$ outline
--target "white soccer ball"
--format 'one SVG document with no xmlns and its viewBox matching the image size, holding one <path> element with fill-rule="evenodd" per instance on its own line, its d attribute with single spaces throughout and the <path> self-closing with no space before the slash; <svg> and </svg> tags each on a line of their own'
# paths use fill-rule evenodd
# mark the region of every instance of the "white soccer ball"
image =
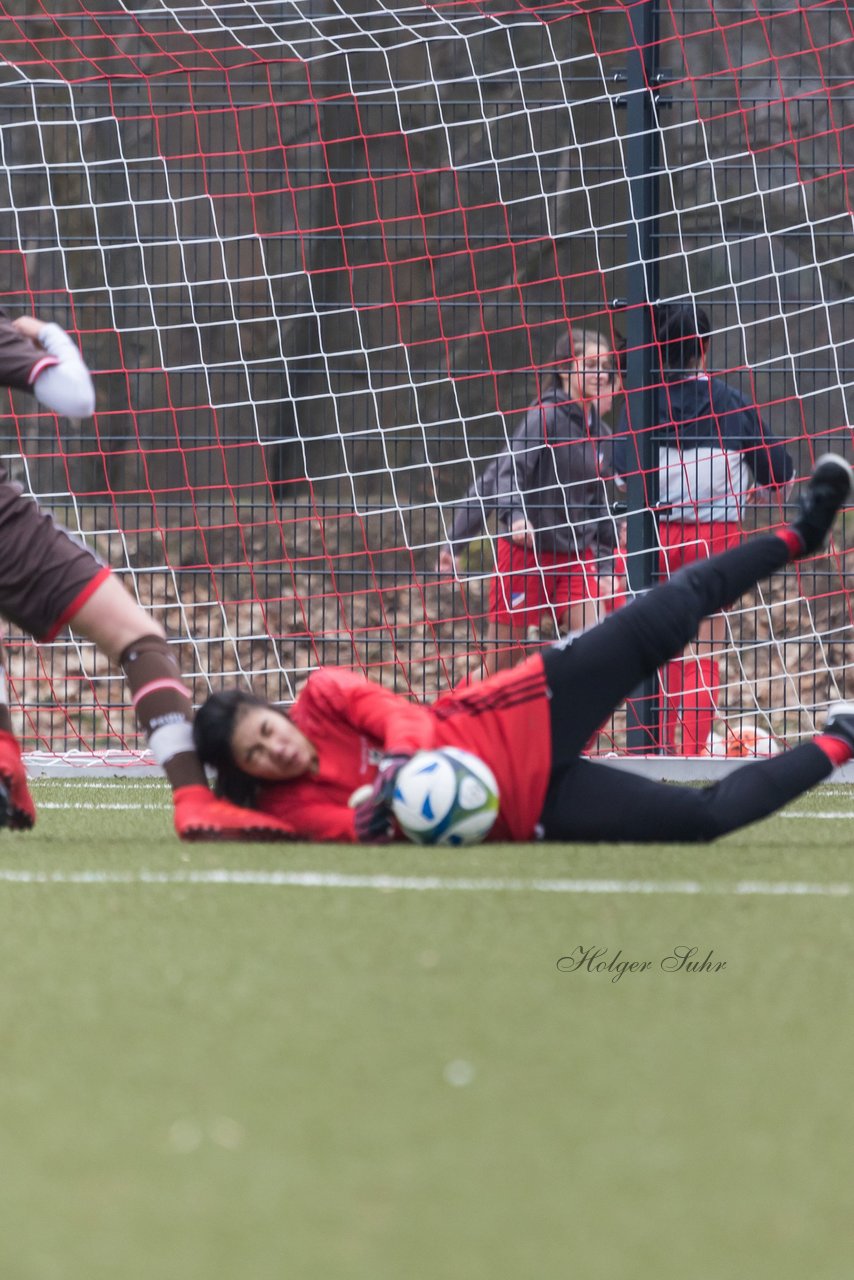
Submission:
<svg viewBox="0 0 854 1280">
<path fill-rule="evenodd" d="M 460 748 L 446 747 L 417 753 L 398 771 L 392 803 L 395 818 L 406 837 L 417 844 L 456 846 L 475 843 L 484 839 L 494 824 L 499 808 L 498 787 L 492 770 L 476 756 Z"/>
</svg>

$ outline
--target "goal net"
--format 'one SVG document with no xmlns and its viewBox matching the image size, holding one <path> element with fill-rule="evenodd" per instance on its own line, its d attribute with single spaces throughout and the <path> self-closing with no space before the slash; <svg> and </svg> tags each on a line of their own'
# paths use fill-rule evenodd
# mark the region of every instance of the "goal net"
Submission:
<svg viewBox="0 0 854 1280">
<path fill-rule="evenodd" d="M 88 422 L 60 421 L 23 395 L 0 391 L 0 461 L 36 500 L 109 562 L 144 608 L 165 626 L 198 703 L 210 689 L 241 682 L 287 704 L 308 671 L 328 662 L 356 668 L 414 698 L 428 698 L 525 654 L 571 624 L 549 558 L 518 543 L 539 589 L 514 616 L 515 578 L 494 579 L 532 442 L 517 452 L 499 502 L 475 491 L 454 567 L 443 558 L 467 493 L 492 463 L 500 467 L 527 411 L 553 388 L 555 343 L 571 327 L 596 334 L 606 350 L 623 336 L 632 306 L 688 298 L 710 318 L 708 370 L 734 386 L 786 447 L 801 478 L 822 451 L 848 451 L 854 359 L 854 229 L 851 188 L 854 25 L 845 4 L 660 3 L 654 50 L 638 48 L 638 3 L 340 3 L 335 0 L 161 3 L 152 0 L 0 0 L 0 306 L 58 321 L 78 340 L 96 381 L 98 412 Z M 829 700 L 853 693 L 844 518 L 827 553 L 772 579 L 718 623 L 717 738 L 740 743 L 757 728 L 788 744 L 812 732 Z M 26 748 L 73 760 L 142 749 L 118 671 L 71 634 L 43 646 L 9 632 L 12 708 Z M 638 139 L 627 75 L 634 59 L 655 53 L 659 205 L 652 231 L 658 296 L 639 298 L 632 279 L 639 221 L 631 147 Z M 626 602 L 621 545 L 631 502 L 610 479 L 599 447 L 600 533 L 585 549 L 595 572 L 585 590 L 594 615 Z M 740 532 L 781 524 L 798 491 L 756 487 L 754 472 L 731 469 Z M 606 428 L 633 431 L 620 395 L 601 401 Z M 625 751 L 624 719 L 617 715 L 595 750 Z"/>
</svg>

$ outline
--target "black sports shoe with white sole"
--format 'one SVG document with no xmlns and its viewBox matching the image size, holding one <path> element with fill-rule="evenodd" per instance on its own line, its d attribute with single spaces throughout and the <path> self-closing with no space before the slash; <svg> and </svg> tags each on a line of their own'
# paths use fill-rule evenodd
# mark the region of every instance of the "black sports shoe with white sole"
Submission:
<svg viewBox="0 0 854 1280">
<path fill-rule="evenodd" d="M 854 473 L 848 462 L 839 455 L 827 454 L 817 460 L 810 478 L 799 497 L 799 512 L 791 526 L 803 545 L 802 555 L 809 555 L 823 546 L 839 510 L 851 493 L 854 482 Z"/>
<path fill-rule="evenodd" d="M 829 705 L 827 718 L 822 733 L 842 740 L 854 751 L 854 701 L 838 701 Z"/>
<path fill-rule="evenodd" d="M 8 790 L 0 778 L 0 828 L 4 828 L 9 824 L 12 806 Z"/>
</svg>

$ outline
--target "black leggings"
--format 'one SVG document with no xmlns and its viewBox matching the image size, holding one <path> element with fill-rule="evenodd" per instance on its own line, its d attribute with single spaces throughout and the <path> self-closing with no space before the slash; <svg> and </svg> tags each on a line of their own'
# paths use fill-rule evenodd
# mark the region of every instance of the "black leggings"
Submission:
<svg viewBox="0 0 854 1280">
<path fill-rule="evenodd" d="M 553 840 L 656 842 L 706 842 L 766 816 L 831 774 L 834 765 L 822 750 L 810 742 L 770 759 L 747 763 L 706 788 L 681 787 L 649 780 L 623 769 L 580 758 L 580 752 L 614 709 L 645 679 L 684 650 L 705 618 L 732 604 L 760 580 L 784 566 L 791 556 L 785 542 L 772 535 L 761 535 L 709 560 L 693 563 L 567 645 L 552 646 L 544 655 L 546 678 L 551 694 L 552 776 L 541 818 L 544 837 Z"/>
</svg>

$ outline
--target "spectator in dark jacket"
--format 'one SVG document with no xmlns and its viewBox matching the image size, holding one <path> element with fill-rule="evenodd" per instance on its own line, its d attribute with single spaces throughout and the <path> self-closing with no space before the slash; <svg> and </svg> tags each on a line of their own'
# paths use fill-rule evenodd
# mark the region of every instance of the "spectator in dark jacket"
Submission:
<svg viewBox="0 0 854 1280">
<path fill-rule="evenodd" d="M 658 395 L 655 435 L 658 443 L 659 479 L 658 517 L 662 576 L 670 576 L 683 565 L 725 551 L 743 539 L 743 511 L 758 489 L 780 490 L 792 480 L 795 466 L 783 442 L 770 433 L 754 404 L 723 379 L 709 376 L 704 369 L 711 328 L 707 313 L 690 301 L 662 305 L 656 308 L 656 338 L 660 353 L 662 380 Z M 720 676 L 719 652 L 726 639 L 725 619 L 720 614 L 703 622 L 696 644 L 683 658 L 669 664 L 665 672 L 666 704 L 662 738 L 665 749 L 676 754 L 695 755 L 704 753 L 717 711 Z M 613 463 L 620 484 L 639 470 L 638 437 L 632 432 L 625 407 L 613 443 Z M 679 723 L 682 739 L 676 742 Z"/>
<path fill-rule="evenodd" d="M 560 337 L 555 353 L 553 382 L 527 410 L 504 451 L 485 468 L 454 512 L 448 547 L 439 556 L 440 573 L 456 572 L 461 550 L 469 540 L 482 535 L 488 515 L 495 512 L 502 532 L 494 543 L 495 574 L 490 585 L 488 642 L 494 650 L 489 659 L 490 671 L 512 666 L 525 652 L 519 641 L 539 630 L 544 615 L 550 614 L 558 630 L 580 631 L 597 621 L 603 587 L 612 594 L 616 535 L 606 496 L 605 481 L 610 475 L 610 463 L 605 463 L 604 446 L 610 431 L 600 417 L 609 410 L 618 388 L 616 356 L 608 340 L 593 330 L 573 328 Z"/>
</svg>

